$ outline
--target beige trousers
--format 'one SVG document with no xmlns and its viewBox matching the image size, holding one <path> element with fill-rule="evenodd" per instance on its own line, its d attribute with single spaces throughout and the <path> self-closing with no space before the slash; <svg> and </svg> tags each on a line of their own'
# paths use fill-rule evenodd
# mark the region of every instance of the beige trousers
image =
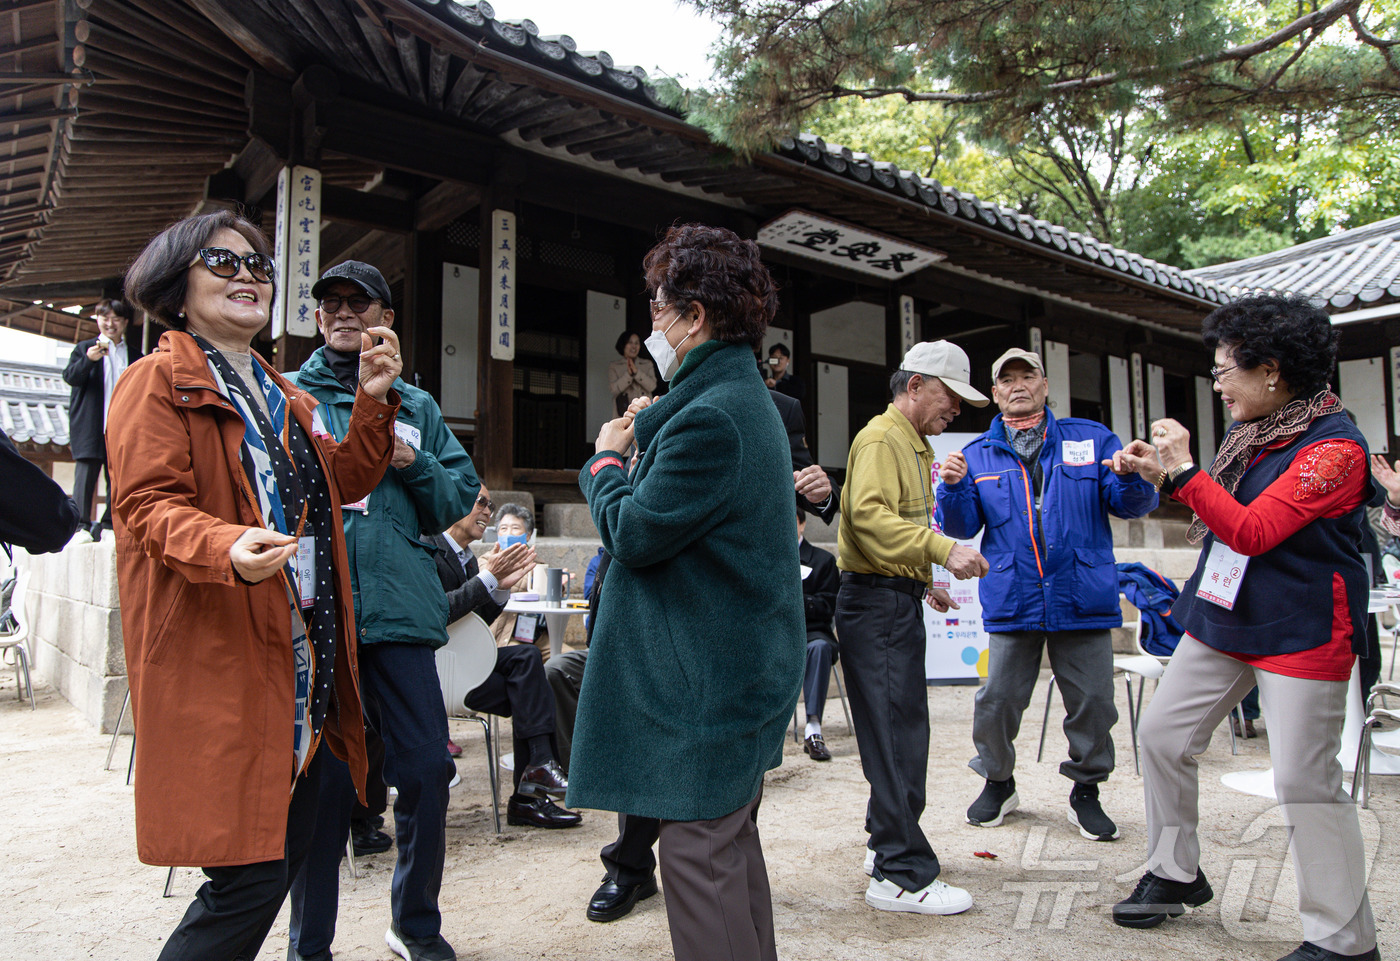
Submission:
<svg viewBox="0 0 1400 961">
<path fill-rule="evenodd" d="M 1365 852 L 1355 807 L 1342 786 L 1342 769 L 1337 761 L 1349 682 L 1299 679 L 1255 669 L 1188 636 L 1183 637 L 1140 724 L 1150 871 L 1178 882 L 1193 880 L 1199 865 L 1197 756 L 1206 750 L 1212 734 L 1233 707 L 1258 683 L 1274 771 L 1275 789 L 1285 823 L 1291 828 L 1290 850 L 1296 874 L 1304 939 L 1343 956 L 1363 953 L 1376 946 L 1374 923 L 1365 886 Z"/>
</svg>

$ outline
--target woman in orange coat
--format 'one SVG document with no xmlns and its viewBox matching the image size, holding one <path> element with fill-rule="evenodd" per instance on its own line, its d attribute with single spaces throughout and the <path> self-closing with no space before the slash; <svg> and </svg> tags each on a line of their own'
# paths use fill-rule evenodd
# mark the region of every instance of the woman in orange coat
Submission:
<svg viewBox="0 0 1400 961">
<path fill-rule="evenodd" d="M 252 959 L 276 916 L 315 824 L 318 752 L 323 739 L 349 763 L 362 792 L 366 768 L 348 568 L 339 505 L 368 495 L 389 464 L 398 399 L 390 385 L 402 369 L 397 339 L 387 328 L 371 329 L 384 341 L 373 347 L 365 335 L 359 388 L 348 436 L 338 445 L 320 425 L 313 399 L 270 368 L 249 346 L 267 323 L 275 291 L 267 240 L 252 223 L 225 211 L 178 222 L 151 241 L 127 274 L 126 296 L 169 327 L 156 352 L 129 367 L 115 394 L 108 434 L 123 629 L 136 735 L 136 827 L 139 858 L 150 865 L 200 865 L 208 878 L 160 954 L 160 958 Z"/>
</svg>

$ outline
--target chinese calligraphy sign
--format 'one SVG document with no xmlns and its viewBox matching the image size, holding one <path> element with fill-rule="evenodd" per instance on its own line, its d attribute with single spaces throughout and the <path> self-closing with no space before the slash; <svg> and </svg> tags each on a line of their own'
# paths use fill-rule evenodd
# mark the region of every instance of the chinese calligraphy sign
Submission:
<svg viewBox="0 0 1400 961">
<path fill-rule="evenodd" d="M 942 252 L 908 244 L 885 235 L 868 231 L 800 210 L 792 210 L 760 228 L 758 235 L 759 244 L 775 251 L 780 250 L 894 281 L 945 258 Z"/>
</svg>

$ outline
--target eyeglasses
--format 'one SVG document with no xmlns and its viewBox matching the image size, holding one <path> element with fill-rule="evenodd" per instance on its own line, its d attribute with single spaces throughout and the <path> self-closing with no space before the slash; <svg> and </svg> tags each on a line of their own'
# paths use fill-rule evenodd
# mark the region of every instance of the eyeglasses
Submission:
<svg viewBox="0 0 1400 961">
<path fill-rule="evenodd" d="M 337 313 L 344 302 L 354 314 L 362 314 L 368 310 L 370 306 L 377 302 L 372 298 L 361 295 L 354 295 L 344 298 L 337 295 L 328 295 L 319 301 L 320 308 L 324 313 L 331 314 Z"/>
<path fill-rule="evenodd" d="M 275 271 L 273 259 L 260 253 L 251 253 L 241 256 L 231 250 L 221 247 L 209 247 L 198 250 L 199 257 L 212 274 L 222 278 L 232 278 L 239 273 L 240 263 L 246 265 L 254 281 L 260 283 L 273 283 L 272 276 Z"/>
<path fill-rule="evenodd" d="M 489 512 L 494 513 L 495 509 L 494 503 L 485 497 L 479 496 L 478 497 L 475 502 L 475 509 L 484 509 Z"/>
<path fill-rule="evenodd" d="M 1215 367 L 1210 368 L 1209 372 L 1214 382 L 1218 383 L 1222 376 L 1236 369 L 1240 366 L 1236 364 L 1225 368 Z"/>
<path fill-rule="evenodd" d="M 655 319 L 666 307 L 674 305 L 677 302 L 666 300 L 648 300 L 651 318 Z"/>
</svg>

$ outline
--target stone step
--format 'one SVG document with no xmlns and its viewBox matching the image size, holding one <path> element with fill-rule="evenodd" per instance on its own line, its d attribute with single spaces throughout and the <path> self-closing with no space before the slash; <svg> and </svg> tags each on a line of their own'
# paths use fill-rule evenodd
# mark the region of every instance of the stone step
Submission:
<svg viewBox="0 0 1400 961">
<path fill-rule="evenodd" d="M 543 507 L 540 529 L 541 535 L 552 538 L 598 538 L 598 533 L 587 504 L 551 503 Z"/>
</svg>

